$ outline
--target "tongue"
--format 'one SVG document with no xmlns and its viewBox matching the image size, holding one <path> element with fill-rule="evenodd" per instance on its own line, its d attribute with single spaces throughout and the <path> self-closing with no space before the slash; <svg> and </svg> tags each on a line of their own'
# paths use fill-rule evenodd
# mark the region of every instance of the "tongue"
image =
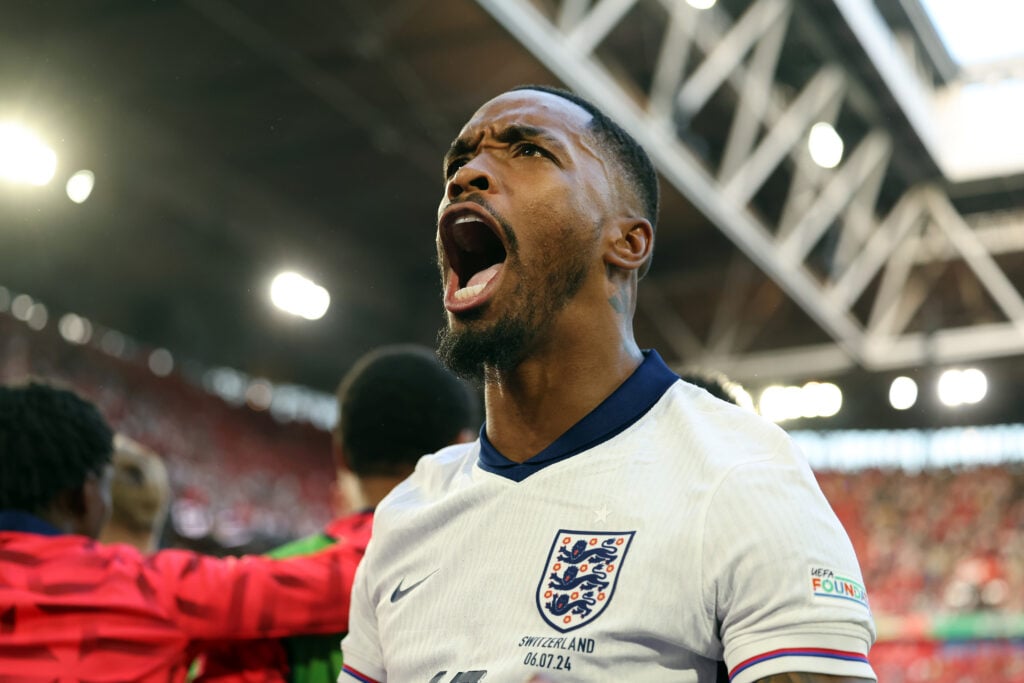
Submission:
<svg viewBox="0 0 1024 683">
<path fill-rule="evenodd" d="M 465 286 L 469 287 L 477 285 L 486 285 L 500 270 L 503 264 L 501 263 L 497 263 L 480 272 L 474 274 Z"/>
</svg>

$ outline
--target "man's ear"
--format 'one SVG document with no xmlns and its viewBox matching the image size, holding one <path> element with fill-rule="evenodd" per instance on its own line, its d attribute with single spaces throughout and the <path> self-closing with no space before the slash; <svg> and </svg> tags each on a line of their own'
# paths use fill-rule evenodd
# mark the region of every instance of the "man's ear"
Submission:
<svg viewBox="0 0 1024 683">
<path fill-rule="evenodd" d="M 614 268 L 627 271 L 639 271 L 648 262 L 653 248 L 654 231 L 649 221 L 643 218 L 633 217 L 625 217 L 618 220 L 612 228 L 612 233 L 605 250 L 604 259 L 606 264 Z"/>
<path fill-rule="evenodd" d="M 45 517 L 49 522 L 66 533 L 78 534 L 94 538 L 98 536 L 109 515 L 109 508 L 99 489 L 99 483 L 95 478 L 89 477 L 78 487 L 60 492 L 55 496 L 46 512 Z"/>
<path fill-rule="evenodd" d="M 336 469 L 345 470 L 349 470 L 349 465 L 347 461 L 347 455 L 339 432 L 335 429 L 332 433 L 332 441 L 331 448 L 332 458 Z"/>
</svg>

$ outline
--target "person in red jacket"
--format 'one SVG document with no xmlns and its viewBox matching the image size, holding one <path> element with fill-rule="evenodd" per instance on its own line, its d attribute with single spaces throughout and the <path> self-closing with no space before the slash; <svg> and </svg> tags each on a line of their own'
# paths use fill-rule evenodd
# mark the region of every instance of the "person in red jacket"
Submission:
<svg viewBox="0 0 1024 683">
<path fill-rule="evenodd" d="M 339 418 L 333 433 L 332 453 L 337 469 L 338 481 L 356 511 L 333 519 L 320 533 L 292 542 L 269 553 L 275 557 L 288 557 L 315 552 L 331 545 L 347 545 L 362 555 L 369 541 L 374 508 L 394 487 L 410 474 L 421 456 L 451 444 L 473 440 L 479 427 L 477 403 L 468 386 L 443 366 L 430 348 L 409 344 L 383 346 L 362 356 L 344 376 L 337 391 Z M 342 667 L 340 644 L 343 631 L 328 635 L 307 635 L 258 643 L 230 644 L 208 650 L 197 683 L 336 683 Z"/>
<path fill-rule="evenodd" d="M 172 548 L 146 556 L 127 544 L 103 545 L 97 539 L 110 513 L 113 433 L 95 406 L 71 391 L 44 383 L 32 382 L 17 386 L 0 386 L 0 681 L 178 682 L 186 680 L 190 663 L 208 642 L 278 637 L 299 633 L 344 631 L 347 626 L 349 591 L 360 554 L 346 544 L 336 544 L 314 555 L 284 561 L 261 557 L 215 558 Z"/>
</svg>

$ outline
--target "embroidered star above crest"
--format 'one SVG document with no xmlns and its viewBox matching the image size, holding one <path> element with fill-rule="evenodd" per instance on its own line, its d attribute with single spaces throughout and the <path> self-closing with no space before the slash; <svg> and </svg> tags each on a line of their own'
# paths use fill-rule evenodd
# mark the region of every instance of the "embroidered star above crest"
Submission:
<svg viewBox="0 0 1024 683">
<path fill-rule="evenodd" d="M 595 522 L 603 522 L 607 520 L 607 518 L 611 511 L 608 509 L 607 505 L 603 505 L 600 509 L 594 511 L 595 515 Z"/>
</svg>

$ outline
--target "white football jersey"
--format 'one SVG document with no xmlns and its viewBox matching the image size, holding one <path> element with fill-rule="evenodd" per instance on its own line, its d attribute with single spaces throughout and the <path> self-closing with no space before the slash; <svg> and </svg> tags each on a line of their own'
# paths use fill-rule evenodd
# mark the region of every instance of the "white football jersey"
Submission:
<svg viewBox="0 0 1024 683">
<path fill-rule="evenodd" d="M 875 679 L 866 657 L 875 633 L 854 549 L 803 459 L 784 431 L 750 412 L 717 399 L 676 377 L 652 351 L 642 365 L 614 394 L 537 456 L 522 464 L 506 460 L 487 440 L 451 447 L 421 460 L 415 473 L 378 506 L 371 543 L 355 579 L 349 634 L 343 641 L 345 672 L 355 680 L 409 683 L 524 683 L 537 672 L 550 681 L 750 682 L 775 673 L 808 672 Z"/>
</svg>

